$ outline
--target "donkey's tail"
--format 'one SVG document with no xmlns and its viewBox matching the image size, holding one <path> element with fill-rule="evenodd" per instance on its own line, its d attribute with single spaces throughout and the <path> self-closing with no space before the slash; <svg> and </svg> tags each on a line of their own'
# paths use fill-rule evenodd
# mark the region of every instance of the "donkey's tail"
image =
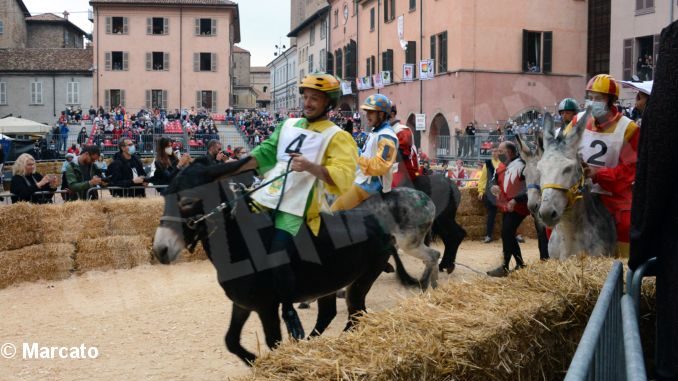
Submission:
<svg viewBox="0 0 678 381">
<path fill-rule="evenodd" d="M 401 284 L 408 286 L 420 286 L 420 281 L 414 278 L 407 272 L 399 255 L 396 248 L 396 250 L 393 250 L 392 255 L 396 263 L 396 273 Z"/>
</svg>

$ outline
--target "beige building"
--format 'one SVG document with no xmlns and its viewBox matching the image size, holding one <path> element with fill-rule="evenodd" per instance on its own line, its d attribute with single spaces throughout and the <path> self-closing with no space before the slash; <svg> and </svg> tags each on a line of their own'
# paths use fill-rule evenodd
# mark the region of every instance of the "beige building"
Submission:
<svg viewBox="0 0 678 381">
<path fill-rule="evenodd" d="M 453 156 L 450 135 L 472 121 L 481 129 L 495 129 L 496 125 L 531 110 L 554 110 L 558 101 L 565 97 L 583 98 L 586 81 L 587 2 L 575 0 L 516 0 L 511 2 L 446 0 L 431 1 L 413 0 L 362 0 L 356 5 L 346 0 L 332 0 L 330 4 L 330 46 L 334 56 L 334 72 L 348 78 L 354 69 L 357 77 L 377 76 L 385 72 L 392 82 L 381 88 L 360 91 L 353 103 L 346 102 L 341 108 L 355 110 L 356 105 L 369 95 L 379 91 L 393 99 L 399 110 L 399 117 L 414 129 L 416 114 L 426 114 L 425 127 L 415 134 L 424 152 L 433 157 Z M 420 82 L 417 68 L 422 60 L 433 59 L 434 77 Z M 404 68 L 405 63 L 415 65 L 414 81 L 405 81 Z M 354 40 L 358 54 L 351 55 L 351 44 Z"/>
<path fill-rule="evenodd" d="M 299 79 L 303 78 L 306 74 L 326 71 L 327 54 L 329 46 L 328 43 L 328 17 L 330 7 L 326 5 L 316 11 L 307 18 L 301 22 L 298 26 L 291 30 L 287 37 L 296 39 L 297 44 Z"/>
<path fill-rule="evenodd" d="M 233 54 L 233 85 L 234 93 L 233 106 L 234 110 L 252 109 L 256 107 L 256 95 L 251 86 L 250 64 L 251 52 L 234 45 Z"/>
<path fill-rule="evenodd" d="M 293 30 L 301 24 L 305 20 L 309 18 L 313 14 L 320 9 L 328 5 L 328 0 L 290 0 L 291 11 L 290 14 L 290 30 Z M 290 46 L 296 45 L 296 38 L 290 38 Z"/>
<path fill-rule="evenodd" d="M 227 0 L 90 0 L 93 7 L 94 29 L 93 37 L 95 74 L 94 79 L 94 102 L 107 108 L 121 104 L 134 111 L 144 108 L 158 108 L 173 109 L 193 106 L 215 112 L 222 112 L 232 106 L 233 84 L 232 62 L 234 44 L 240 41 L 239 13 L 237 4 Z"/>
<path fill-rule="evenodd" d="M 256 107 L 260 109 L 267 109 L 271 101 L 270 92 L 270 70 L 266 67 L 250 67 L 250 83 L 256 95 Z"/>
<path fill-rule="evenodd" d="M 269 106 L 269 112 L 276 113 L 287 114 L 291 112 L 299 111 L 301 105 L 299 101 L 298 82 L 302 79 L 298 77 L 297 66 L 298 53 L 297 52 L 297 47 L 294 45 L 276 55 L 276 58 L 267 65 L 270 72 L 270 84 L 271 82 L 270 93 L 271 103 Z"/>
<path fill-rule="evenodd" d="M 610 73 L 616 78 L 622 80 L 631 80 L 634 75 L 643 80 L 651 80 L 653 76 L 653 67 L 657 60 L 658 53 L 659 37 L 663 28 L 669 25 L 678 13 L 678 5 L 676 1 L 656 0 L 615 0 L 611 10 Z M 632 105 L 635 101 L 635 91 L 623 89 L 620 97 L 623 104 Z"/>
<path fill-rule="evenodd" d="M 27 27 L 25 19 L 31 15 L 22 0 L 0 0 L 0 49 L 15 48 L 25 48 L 27 40 Z"/>
</svg>

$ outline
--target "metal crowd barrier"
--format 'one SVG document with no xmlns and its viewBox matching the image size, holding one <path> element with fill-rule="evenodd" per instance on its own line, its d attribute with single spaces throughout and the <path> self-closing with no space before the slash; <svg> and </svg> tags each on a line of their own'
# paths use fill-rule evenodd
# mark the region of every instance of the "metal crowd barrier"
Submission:
<svg viewBox="0 0 678 381">
<path fill-rule="evenodd" d="M 122 197 L 133 197 L 134 192 L 138 190 L 149 190 L 155 193 L 155 195 L 162 195 L 161 190 L 167 188 L 167 185 L 150 185 L 146 186 L 120 187 L 116 186 L 98 187 L 93 187 L 89 189 L 86 194 L 86 200 L 93 200 L 93 194 L 97 194 L 97 199 L 102 199 L 104 194 L 102 193 L 105 191 L 122 191 L 123 195 Z M 146 191 L 146 196 L 153 195 Z"/>
</svg>

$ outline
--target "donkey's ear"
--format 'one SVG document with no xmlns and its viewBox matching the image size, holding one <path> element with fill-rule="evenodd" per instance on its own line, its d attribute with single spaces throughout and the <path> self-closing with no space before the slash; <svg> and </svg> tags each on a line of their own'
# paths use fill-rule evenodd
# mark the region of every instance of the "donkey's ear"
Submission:
<svg viewBox="0 0 678 381">
<path fill-rule="evenodd" d="M 544 148 L 555 143 L 556 136 L 555 132 L 555 128 L 552 115 L 550 113 L 546 113 L 544 118 L 543 131 L 544 135 L 543 136 Z"/>
<path fill-rule="evenodd" d="M 536 152 L 538 157 L 542 157 L 544 150 L 544 144 L 543 133 L 542 131 L 538 131 L 535 135 L 536 139 Z"/>
<path fill-rule="evenodd" d="M 579 144 L 586 128 L 587 123 L 591 115 L 591 108 L 590 106 L 586 108 L 585 113 L 578 119 L 576 124 L 574 124 L 569 132 L 565 136 L 565 140 L 567 148 L 578 150 Z"/>
<path fill-rule="evenodd" d="M 524 135 L 520 134 L 516 134 L 518 135 L 515 135 L 518 146 L 521 153 L 525 155 L 525 157 L 529 157 L 533 155 L 529 147 L 528 145 L 527 147 L 527 142 Z"/>
</svg>

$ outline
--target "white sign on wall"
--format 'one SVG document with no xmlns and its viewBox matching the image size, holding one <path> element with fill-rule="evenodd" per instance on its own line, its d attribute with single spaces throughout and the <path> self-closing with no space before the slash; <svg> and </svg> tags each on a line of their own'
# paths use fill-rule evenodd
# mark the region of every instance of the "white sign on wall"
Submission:
<svg viewBox="0 0 678 381">
<path fill-rule="evenodd" d="M 426 115 L 424 114 L 415 114 L 415 129 L 418 131 L 425 131 L 426 129 Z"/>
</svg>

